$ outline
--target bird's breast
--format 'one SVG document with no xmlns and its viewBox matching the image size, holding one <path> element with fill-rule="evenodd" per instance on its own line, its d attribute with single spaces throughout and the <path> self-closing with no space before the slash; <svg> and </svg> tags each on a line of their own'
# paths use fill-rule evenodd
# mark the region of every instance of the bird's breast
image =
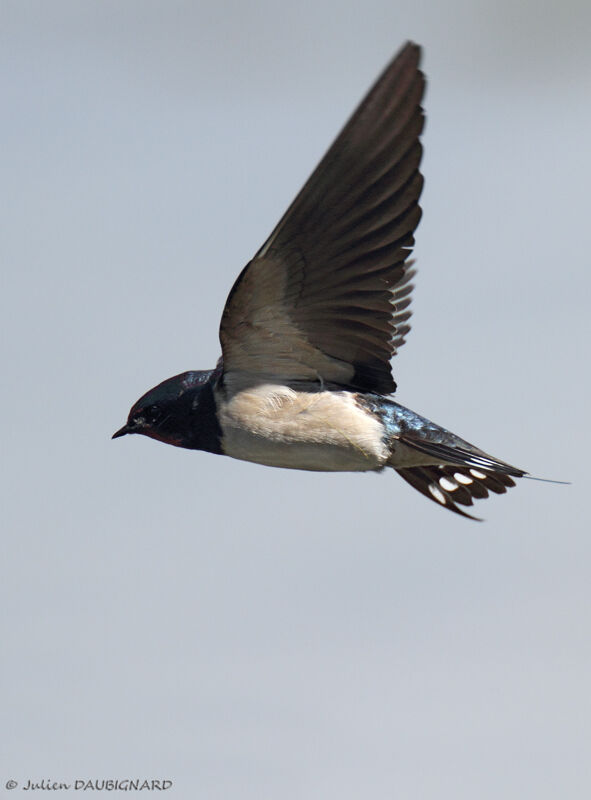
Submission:
<svg viewBox="0 0 591 800">
<path fill-rule="evenodd" d="M 388 457 L 388 449 L 384 441 L 384 427 L 378 418 L 357 404 L 353 393 L 342 391 L 301 392 L 282 385 L 265 384 L 239 390 L 229 396 L 220 391 L 216 392 L 217 413 L 222 433 L 222 449 L 225 454 L 235 458 L 278 467 L 322 471 L 362 471 L 381 469 Z"/>
</svg>

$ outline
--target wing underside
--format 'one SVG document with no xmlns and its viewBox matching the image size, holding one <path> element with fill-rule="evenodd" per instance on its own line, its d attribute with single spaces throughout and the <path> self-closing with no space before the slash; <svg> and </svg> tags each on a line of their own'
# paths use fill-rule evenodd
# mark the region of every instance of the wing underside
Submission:
<svg viewBox="0 0 591 800">
<path fill-rule="evenodd" d="M 414 242 L 413 235 L 421 213 L 418 203 L 423 181 L 419 169 L 422 151 L 419 138 L 423 125 L 422 99 L 425 82 L 419 66 L 420 49 L 408 43 L 384 71 L 311 176 L 265 244 L 240 275 L 229 296 L 222 319 L 220 333 L 226 373 L 243 372 L 257 379 L 272 376 L 280 380 L 322 380 L 358 390 L 388 393 L 395 389 L 389 361 L 409 330 L 408 322 L 412 271 L 407 260 Z"/>
</svg>

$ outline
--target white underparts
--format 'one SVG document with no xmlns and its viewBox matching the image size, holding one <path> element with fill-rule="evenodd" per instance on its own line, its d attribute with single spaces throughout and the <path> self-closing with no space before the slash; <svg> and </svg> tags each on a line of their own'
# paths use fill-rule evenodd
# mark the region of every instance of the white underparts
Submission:
<svg viewBox="0 0 591 800">
<path fill-rule="evenodd" d="M 300 392 L 282 385 L 265 384 L 239 390 L 229 397 L 216 392 L 218 416 L 222 431 L 222 446 L 225 454 L 240 459 L 273 466 L 320 471 L 363 471 L 381 469 L 388 457 L 388 449 L 383 440 L 383 427 L 381 422 L 369 412 L 358 406 L 353 395 L 347 392 Z"/>
</svg>

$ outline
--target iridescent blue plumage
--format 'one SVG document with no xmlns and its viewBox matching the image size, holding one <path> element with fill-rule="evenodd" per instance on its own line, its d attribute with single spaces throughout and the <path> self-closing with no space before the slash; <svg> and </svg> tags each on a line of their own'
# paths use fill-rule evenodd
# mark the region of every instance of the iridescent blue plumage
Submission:
<svg viewBox="0 0 591 800">
<path fill-rule="evenodd" d="M 169 444 L 190 449 L 199 449 L 218 454 L 222 453 L 220 444 L 221 434 L 212 391 L 220 371 L 216 370 L 196 371 L 189 371 L 165 380 L 145 393 L 132 407 L 129 413 L 127 423 L 111 437 L 117 438 L 126 434 L 139 433 Z"/>
<path fill-rule="evenodd" d="M 524 472 L 488 455 L 483 451 L 445 428 L 388 398 L 365 394 L 357 396 L 359 402 L 380 418 L 384 426 L 385 433 L 390 443 L 401 441 L 421 452 L 441 457 L 448 456 L 452 464 L 458 462 L 460 453 L 472 466 L 484 468 L 501 467 L 517 477 L 523 476 Z"/>
<path fill-rule="evenodd" d="M 427 497 L 456 513 L 473 518 L 458 508 L 457 504 L 472 505 L 473 500 L 487 497 L 489 490 L 500 495 L 514 484 L 513 478 L 526 476 L 526 472 L 493 457 L 445 428 L 388 398 L 364 394 L 357 397 L 359 403 L 382 421 L 386 440 L 391 453 L 388 463 L 411 485 Z"/>
</svg>

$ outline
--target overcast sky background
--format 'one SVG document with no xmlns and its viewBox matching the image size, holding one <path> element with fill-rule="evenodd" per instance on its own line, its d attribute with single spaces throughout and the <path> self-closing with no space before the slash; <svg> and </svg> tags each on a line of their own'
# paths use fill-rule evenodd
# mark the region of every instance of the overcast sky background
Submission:
<svg viewBox="0 0 591 800">
<path fill-rule="evenodd" d="M 591 8 L 586 0 L 463 2 L 368 0 L 361 2 L 38 2 L 0 2 L 0 64 L 2 411 L 2 667 L 0 787 L 9 779 L 171 778 L 175 797 L 250 800 L 579 798 L 590 797 L 591 548 L 588 504 L 591 121 Z M 217 327 L 226 296 L 239 270 L 259 247 L 383 65 L 408 37 L 424 45 L 427 74 L 424 215 L 417 235 L 413 331 L 394 364 L 399 401 L 534 475 L 573 481 L 570 487 L 523 481 L 505 496 L 477 504 L 485 524 L 467 522 L 431 504 L 394 475 L 327 475 L 277 470 L 170 447 L 139 437 L 109 441 L 137 397 L 160 380 L 187 369 L 213 367 L 219 354 Z"/>
</svg>

